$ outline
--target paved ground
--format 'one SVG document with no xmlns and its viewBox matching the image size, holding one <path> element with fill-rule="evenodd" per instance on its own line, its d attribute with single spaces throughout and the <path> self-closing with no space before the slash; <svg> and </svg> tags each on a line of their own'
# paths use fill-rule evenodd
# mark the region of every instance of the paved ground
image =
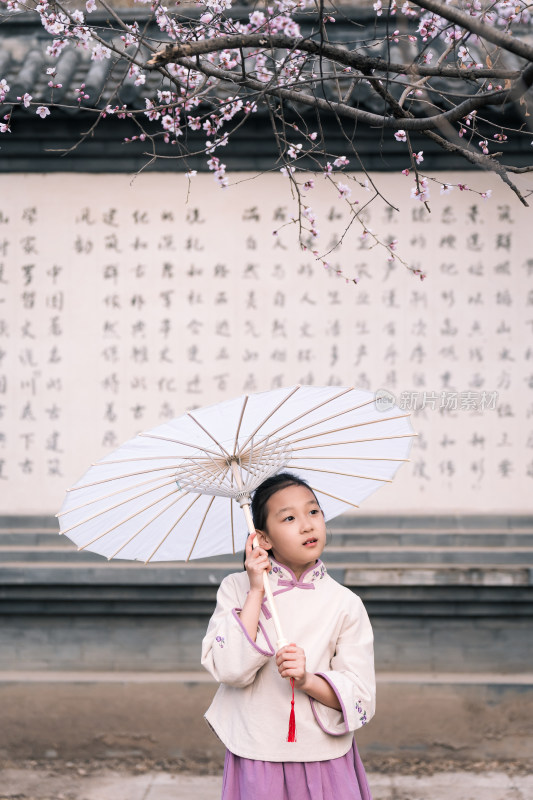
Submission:
<svg viewBox="0 0 533 800">
<path fill-rule="evenodd" d="M 86 772 L 81 766 L 64 772 L 42 768 L 9 766 L 0 771 L 0 800 L 192 800 L 220 800 L 221 775 L 191 775 L 158 771 L 150 771 L 140 774 L 110 769 Z M 425 775 L 409 775 L 369 773 L 368 777 L 374 800 L 533 800 L 533 774 L 511 774 L 501 771 L 474 772 L 448 771 Z"/>
</svg>

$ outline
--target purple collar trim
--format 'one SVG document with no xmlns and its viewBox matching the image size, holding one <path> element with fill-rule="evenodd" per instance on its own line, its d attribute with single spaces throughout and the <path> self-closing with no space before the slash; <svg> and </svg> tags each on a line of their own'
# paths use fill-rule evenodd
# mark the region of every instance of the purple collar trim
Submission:
<svg viewBox="0 0 533 800">
<path fill-rule="evenodd" d="M 273 592 L 273 596 L 295 589 L 314 590 L 316 582 L 324 578 L 327 573 L 326 567 L 320 559 L 303 573 L 298 580 L 291 569 L 271 558 L 272 568 L 269 573 L 270 578 L 277 579 L 277 586 L 282 587 Z M 268 608 L 266 598 L 262 604 L 262 610 L 266 620 L 271 619 L 271 614 Z M 307 582 L 303 579 L 307 577 Z"/>
</svg>

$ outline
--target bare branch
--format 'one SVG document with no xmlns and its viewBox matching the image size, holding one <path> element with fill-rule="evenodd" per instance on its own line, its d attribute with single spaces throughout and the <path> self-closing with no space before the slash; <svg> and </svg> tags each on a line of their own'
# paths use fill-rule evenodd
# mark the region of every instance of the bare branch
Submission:
<svg viewBox="0 0 533 800">
<path fill-rule="evenodd" d="M 478 68 L 458 68 L 447 65 L 435 67 L 419 64 L 407 64 L 393 63 L 381 58 L 362 55 L 354 50 L 349 50 L 344 46 L 332 44 L 328 42 L 318 42 L 308 38 L 293 37 L 280 34 L 260 34 L 255 33 L 204 39 L 176 44 L 169 44 L 161 51 L 157 53 L 144 65 L 146 69 L 153 69 L 159 66 L 174 62 L 180 58 L 242 48 L 267 48 L 294 49 L 314 55 L 325 57 L 334 62 L 366 73 L 374 71 L 392 74 L 404 74 L 418 77 L 429 76 L 476 80 L 489 78 L 516 79 L 521 73 L 517 70 Z"/>
<path fill-rule="evenodd" d="M 503 32 L 494 27 L 484 23 L 478 18 L 465 13 L 454 7 L 438 0 L 417 0 L 417 5 L 439 15 L 453 23 L 458 25 L 505 50 L 529 61 L 533 61 L 533 48 L 526 42 Z"/>
</svg>

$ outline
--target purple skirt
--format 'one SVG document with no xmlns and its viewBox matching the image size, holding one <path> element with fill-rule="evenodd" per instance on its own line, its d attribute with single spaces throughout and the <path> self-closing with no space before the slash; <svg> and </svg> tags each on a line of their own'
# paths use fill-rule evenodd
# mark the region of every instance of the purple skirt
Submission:
<svg viewBox="0 0 533 800">
<path fill-rule="evenodd" d="M 354 740 L 352 749 L 345 755 L 339 758 L 323 761 L 301 762 L 271 762 L 238 757 L 227 750 L 225 759 L 222 794 L 222 800 L 333 800 L 372 800 L 364 768 Z"/>
</svg>

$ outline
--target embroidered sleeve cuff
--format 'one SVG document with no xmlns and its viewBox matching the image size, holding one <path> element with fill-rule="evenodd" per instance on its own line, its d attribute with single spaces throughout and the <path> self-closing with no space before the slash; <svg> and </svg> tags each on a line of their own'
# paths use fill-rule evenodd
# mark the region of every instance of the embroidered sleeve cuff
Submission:
<svg viewBox="0 0 533 800">
<path fill-rule="evenodd" d="M 320 677 L 327 681 L 335 693 L 341 707 L 341 711 L 326 706 L 313 698 L 309 698 L 314 716 L 316 721 L 322 730 L 326 733 L 333 736 L 340 736 L 349 732 L 350 730 L 346 712 L 346 708 L 341 694 L 334 683 L 328 675 L 323 673 L 315 673 Z"/>
<path fill-rule="evenodd" d="M 258 623 L 258 628 L 257 637 L 255 642 L 251 639 L 240 618 L 239 613 L 241 609 L 233 608 L 232 613 L 246 639 L 259 654 L 270 657 L 276 654 L 271 644 L 267 634 L 261 622 Z"/>
<path fill-rule="evenodd" d="M 334 670 L 316 674 L 326 680 L 334 691 L 339 701 L 342 711 L 334 710 L 312 699 L 311 703 L 314 715 L 317 722 L 326 733 L 336 736 L 355 731 L 365 725 L 374 714 L 375 704 L 374 696 L 369 694 L 366 701 L 359 699 L 364 693 L 363 687 L 358 687 L 348 674 Z"/>
</svg>

